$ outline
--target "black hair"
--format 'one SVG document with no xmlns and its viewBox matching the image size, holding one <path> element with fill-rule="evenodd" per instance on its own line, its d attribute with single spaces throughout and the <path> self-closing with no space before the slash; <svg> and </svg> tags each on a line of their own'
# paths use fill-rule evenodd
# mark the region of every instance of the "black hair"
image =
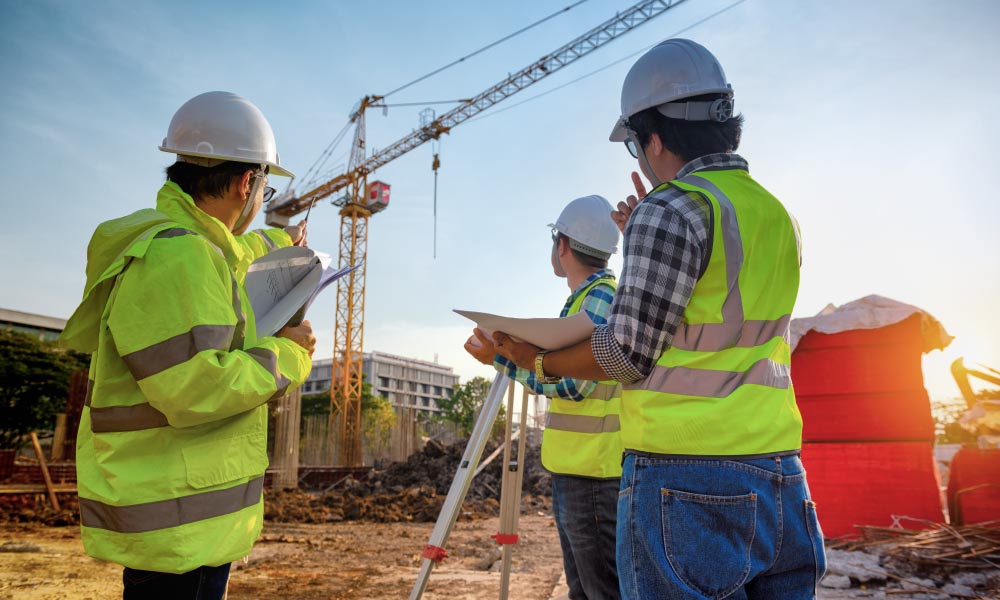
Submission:
<svg viewBox="0 0 1000 600">
<path fill-rule="evenodd" d="M 192 163 L 178 161 L 166 168 L 167 180 L 174 182 L 185 192 L 196 199 L 222 196 L 246 171 L 258 172 L 260 168 L 253 164 L 233 161 L 227 161 L 213 167 L 204 167 Z"/>
<path fill-rule="evenodd" d="M 571 244 L 569 248 L 575 258 L 582 264 L 588 267 L 602 269 L 608 267 L 608 259 L 604 258 L 604 259 L 589 255 L 572 248 Z M 570 244 L 570 239 L 564 234 L 560 232 L 558 235 L 559 240 L 566 240 L 567 244 Z"/>
<path fill-rule="evenodd" d="M 705 155 L 735 151 L 739 145 L 744 119 L 742 114 L 735 115 L 725 122 L 709 121 L 690 121 L 665 117 L 653 106 L 628 118 L 629 127 L 636 133 L 639 143 L 644 149 L 649 142 L 653 133 L 656 133 L 667 150 L 679 156 L 683 161 L 688 162 Z M 720 97 L 716 95 L 703 95 L 685 99 L 685 101 L 710 101 Z"/>
</svg>

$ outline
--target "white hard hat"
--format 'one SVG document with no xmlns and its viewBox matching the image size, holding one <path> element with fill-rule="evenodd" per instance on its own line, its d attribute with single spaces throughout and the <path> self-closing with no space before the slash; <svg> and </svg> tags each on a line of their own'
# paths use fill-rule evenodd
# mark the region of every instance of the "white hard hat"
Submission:
<svg viewBox="0 0 1000 600">
<path fill-rule="evenodd" d="M 621 92 L 621 115 L 614 127 L 609 138 L 613 143 L 627 140 L 626 120 L 630 117 L 648 108 L 656 107 L 660 113 L 667 117 L 692 121 L 704 121 L 711 120 L 724 122 L 733 115 L 733 91 L 718 60 L 703 46 L 687 39 L 668 39 L 655 46 L 638 59 L 626 75 Z M 716 93 L 721 96 L 718 100 L 684 102 L 676 102 L 685 98 Z"/>
<path fill-rule="evenodd" d="M 618 251 L 619 230 L 611 217 L 612 207 L 606 199 L 598 195 L 590 195 L 573 200 L 563 209 L 555 223 L 549 223 L 550 227 L 569 238 L 571 248 L 588 255 L 603 259 L 606 259 Z"/>
<path fill-rule="evenodd" d="M 292 173 L 281 167 L 271 126 L 260 110 L 250 101 L 233 93 L 216 91 L 204 93 L 189 100 L 179 108 L 171 120 L 167 134 L 159 148 L 161 151 L 178 154 L 178 160 L 206 166 L 213 166 L 225 161 L 234 161 L 268 166 L 270 174 L 293 177 Z"/>
</svg>

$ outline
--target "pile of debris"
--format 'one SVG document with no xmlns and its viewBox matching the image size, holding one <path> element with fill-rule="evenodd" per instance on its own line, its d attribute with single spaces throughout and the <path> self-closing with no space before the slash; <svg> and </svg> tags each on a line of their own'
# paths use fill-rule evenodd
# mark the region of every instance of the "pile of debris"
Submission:
<svg viewBox="0 0 1000 600">
<path fill-rule="evenodd" d="M 265 503 L 267 519 L 276 522 L 295 522 L 318 523 L 348 520 L 365 520 L 379 522 L 436 522 L 468 442 L 462 441 L 447 446 L 432 439 L 421 451 L 414 454 L 405 462 L 393 463 L 384 470 L 375 472 L 364 481 L 346 479 L 316 495 L 301 491 L 268 491 Z M 499 515 L 503 457 L 498 457 L 473 479 L 460 514 L 460 518 L 485 518 Z M 522 512 L 548 512 L 551 506 L 550 474 L 541 467 L 539 449 L 527 446 L 525 458 L 521 505 Z M 497 446 L 487 445 L 484 460 Z"/>
<path fill-rule="evenodd" d="M 860 527 L 862 538 L 831 543 L 827 547 L 827 574 L 821 583 L 822 587 L 838 589 L 861 588 L 868 590 L 870 597 L 905 597 L 926 600 L 977 599 L 1000 599 L 1000 522 L 957 527 L 942 524 L 924 523 L 930 528 L 918 531 L 894 527 Z"/>
<path fill-rule="evenodd" d="M 297 490 L 281 491 L 266 489 L 265 494 L 265 517 L 273 522 L 322 523 L 350 520 L 364 520 L 378 522 L 436 522 L 467 444 L 465 440 L 449 445 L 432 440 L 405 462 L 393 463 L 383 470 L 374 472 L 365 480 L 345 479 L 328 489 L 311 492 Z M 53 510 L 43 494 L 0 496 L 0 523 L 39 523 L 49 526 L 75 525 L 80 522 L 76 496 L 61 495 L 61 511 Z M 502 454 L 473 479 L 459 516 L 462 520 L 499 516 L 502 469 Z M 522 512 L 547 514 L 551 508 L 550 489 L 550 475 L 541 467 L 538 447 L 527 446 L 521 504 Z M 497 447 L 493 444 L 487 446 L 483 456 L 484 460 Z"/>
</svg>

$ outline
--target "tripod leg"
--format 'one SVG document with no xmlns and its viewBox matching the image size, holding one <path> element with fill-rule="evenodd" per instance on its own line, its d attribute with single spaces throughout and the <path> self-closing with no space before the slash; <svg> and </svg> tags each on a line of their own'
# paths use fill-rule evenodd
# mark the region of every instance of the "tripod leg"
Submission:
<svg viewBox="0 0 1000 600">
<path fill-rule="evenodd" d="M 493 538 L 503 545 L 500 594 L 500 600 L 507 600 L 509 592 L 509 584 L 513 545 L 518 542 L 518 527 L 525 460 L 525 441 L 527 436 L 525 430 L 527 418 L 528 394 L 527 388 L 523 388 L 519 423 L 519 437 L 516 458 L 511 460 L 513 405 L 514 391 L 511 385 L 508 394 L 508 409 L 506 417 L 505 438 L 506 447 L 504 461 L 506 467 L 502 482 L 500 532 Z"/>
<path fill-rule="evenodd" d="M 479 417 L 475 425 L 428 543 L 424 549 L 420 572 L 409 597 L 412 600 L 419 600 L 424 592 L 432 569 L 435 564 L 447 557 L 444 548 L 470 485 L 495 421 L 509 381 L 505 375 L 497 374 L 490 388 Z"/>
</svg>

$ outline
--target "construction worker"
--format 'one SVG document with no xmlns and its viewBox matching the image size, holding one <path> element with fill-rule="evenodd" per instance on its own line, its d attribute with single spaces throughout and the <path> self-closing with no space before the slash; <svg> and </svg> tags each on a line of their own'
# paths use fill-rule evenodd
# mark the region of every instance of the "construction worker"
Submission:
<svg viewBox="0 0 1000 600">
<path fill-rule="evenodd" d="M 797 226 L 780 202 L 750 176 L 747 162 L 736 154 L 744 117 L 734 114 L 732 89 L 718 60 L 705 47 L 686 39 L 671 39 L 658 44 L 635 62 L 622 85 L 621 114 L 609 139 L 624 143 L 654 188 L 647 196 L 641 178 L 632 173 L 637 195 L 619 204 L 614 217 L 624 232 L 624 264 L 621 282 L 607 325 L 597 325 L 590 340 L 547 355 L 502 333 L 494 335 L 498 352 L 522 367 L 541 361 L 543 374 L 623 382 L 621 426 L 625 455 L 618 509 L 617 559 L 624 598 L 741 598 L 774 600 L 812 598 L 825 569 L 822 537 L 800 459 L 801 421 L 791 383 L 788 326 L 798 289 L 800 260 Z"/>
<path fill-rule="evenodd" d="M 280 330 L 275 336 L 258 336 L 244 285 L 248 264 L 274 248 L 290 245 L 304 236 L 304 226 L 245 232 L 261 206 L 275 191 L 267 185 L 269 175 L 292 176 L 280 165 L 271 127 L 260 110 L 246 99 L 231 93 L 209 92 L 189 100 L 175 114 L 159 150 L 177 155 L 157 196 L 156 206 L 99 225 L 88 247 L 87 282 L 82 303 L 67 324 L 61 340 L 68 346 L 92 354 L 89 388 L 77 439 L 77 468 L 82 537 L 88 555 L 123 565 L 124 598 L 223 598 L 232 560 L 247 556 L 263 525 L 262 487 L 267 460 L 267 402 L 300 385 L 309 374 L 315 341 L 309 322 Z"/>
<path fill-rule="evenodd" d="M 560 539 L 570 600 L 620 599 L 615 556 L 616 511 L 623 449 L 619 429 L 621 388 L 616 382 L 543 377 L 533 369 L 520 368 L 494 351 L 492 340 L 477 328 L 465 348 L 482 363 L 490 364 L 533 391 L 551 398 L 544 431 L 541 452 L 542 465 L 552 474 L 552 508 Z M 611 217 L 612 207 L 604 197 L 593 195 L 572 200 L 562 211 L 552 228 L 552 267 L 557 276 L 565 278 L 571 293 L 559 316 L 566 317 L 584 310 L 596 325 L 605 324 L 617 285 L 608 264 L 609 257 L 617 251 L 619 232 Z"/>
</svg>

